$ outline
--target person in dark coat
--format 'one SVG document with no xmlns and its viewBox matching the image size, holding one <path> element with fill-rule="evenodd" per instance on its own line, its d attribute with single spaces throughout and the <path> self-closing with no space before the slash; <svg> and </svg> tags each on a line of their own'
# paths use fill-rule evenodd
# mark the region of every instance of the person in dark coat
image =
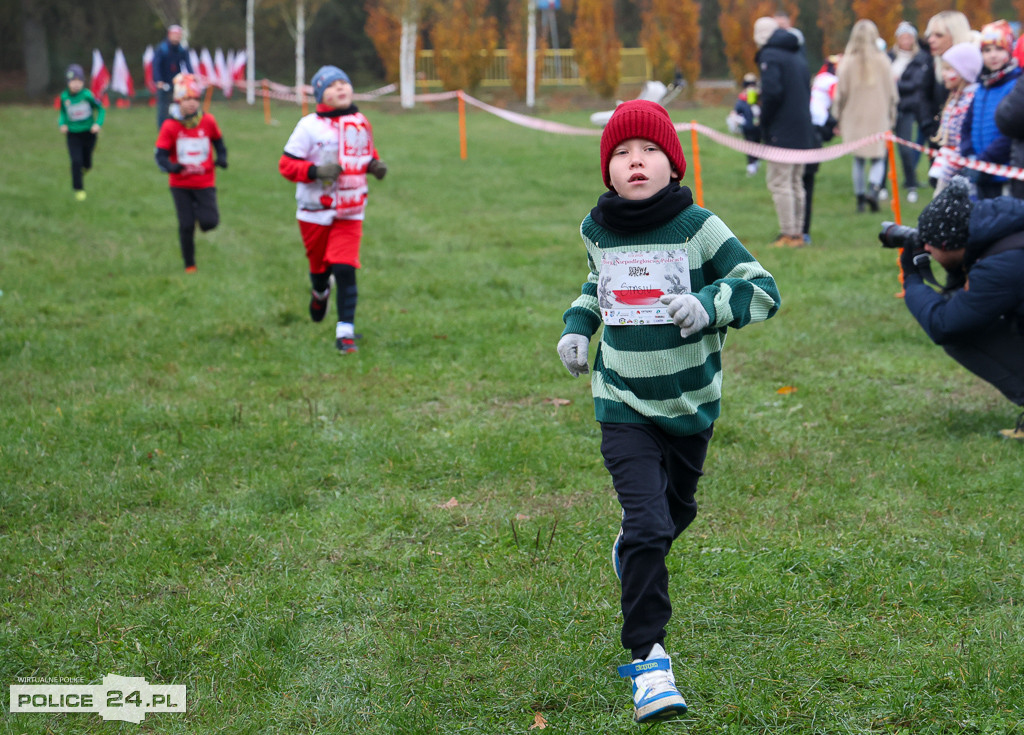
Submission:
<svg viewBox="0 0 1024 735">
<path fill-rule="evenodd" d="M 1020 76 L 1017 80 L 1011 90 L 997 105 L 995 115 L 995 122 L 1000 132 L 1010 140 L 1010 155 L 1009 164 L 1014 167 L 1024 168 L 1024 76 Z M 1015 198 L 1024 199 L 1024 180 L 1018 179 L 1010 179 L 1010 194 Z"/>
<path fill-rule="evenodd" d="M 923 43 L 913 25 L 905 21 L 900 23 L 895 33 L 896 45 L 889 53 L 896 76 L 898 95 L 897 118 L 893 133 L 901 139 L 920 143 L 927 139 L 920 134 L 927 128 L 931 127 L 934 134 L 934 104 L 932 98 L 934 91 L 934 71 L 932 58 L 928 49 Z M 899 146 L 899 153 L 904 173 L 904 187 L 908 201 L 912 203 L 917 201 L 918 178 L 916 170 L 921 152 L 906 146 Z"/>
<path fill-rule="evenodd" d="M 153 61 L 153 80 L 157 89 L 157 123 L 158 131 L 162 126 L 163 121 L 169 117 L 169 110 L 173 95 L 173 80 L 180 73 L 195 73 L 191 66 L 187 49 L 181 43 L 183 29 L 178 25 L 172 25 L 168 28 L 166 38 L 159 44 L 154 52 Z"/>
<path fill-rule="evenodd" d="M 901 254 L 906 306 L 932 341 L 939 345 L 962 366 L 995 387 L 1020 408 L 1024 409 L 1024 201 L 1006 196 L 970 202 L 970 184 L 965 177 L 956 176 L 942 192 L 924 208 L 918 220 L 918 238 L 923 250 L 947 272 L 947 282 L 941 294 L 925 283 L 925 274 L 912 259 L 922 251 L 907 246 Z M 1000 431 L 1007 438 L 1024 440 L 1024 415 L 1022 411 L 1015 428 Z"/>
<path fill-rule="evenodd" d="M 810 113 L 810 72 L 797 35 L 781 28 L 776 20 L 769 16 L 755 20 L 753 36 L 758 49 L 755 59 L 760 71 L 761 83 L 761 114 L 762 142 L 772 146 L 793 149 L 809 149 L 815 147 L 816 141 Z M 803 185 L 804 164 L 780 163 L 768 160 L 766 179 L 776 210 L 781 235 L 771 244 L 775 247 L 801 247 L 804 243 L 805 192 Z"/>
</svg>

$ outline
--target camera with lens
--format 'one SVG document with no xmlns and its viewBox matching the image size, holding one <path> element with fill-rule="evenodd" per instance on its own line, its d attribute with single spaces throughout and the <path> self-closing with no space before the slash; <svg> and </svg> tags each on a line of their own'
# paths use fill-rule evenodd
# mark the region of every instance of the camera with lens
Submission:
<svg viewBox="0 0 1024 735">
<path fill-rule="evenodd" d="M 922 249 L 919 241 L 918 229 L 902 225 L 898 225 L 892 222 L 885 221 L 881 223 L 881 230 L 878 236 L 883 247 L 888 248 L 901 249 L 908 248 L 912 251 L 917 251 Z"/>
</svg>

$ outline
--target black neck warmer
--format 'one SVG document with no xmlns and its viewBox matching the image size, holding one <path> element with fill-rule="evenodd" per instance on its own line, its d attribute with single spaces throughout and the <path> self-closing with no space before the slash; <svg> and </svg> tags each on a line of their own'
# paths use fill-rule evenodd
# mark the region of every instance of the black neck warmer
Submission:
<svg viewBox="0 0 1024 735">
<path fill-rule="evenodd" d="M 597 224 L 620 234 L 631 234 L 656 228 L 666 223 L 692 204 L 693 200 L 690 189 L 674 181 L 649 198 L 641 200 L 626 200 L 613 191 L 608 191 L 600 196 L 597 205 L 591 211 L 591 217 Z"/>
</svg>

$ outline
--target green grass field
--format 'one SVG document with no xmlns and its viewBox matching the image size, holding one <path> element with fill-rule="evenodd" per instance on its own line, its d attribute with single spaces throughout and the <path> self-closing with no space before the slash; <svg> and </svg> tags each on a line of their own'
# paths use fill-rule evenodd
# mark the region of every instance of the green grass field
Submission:
<svg viewBox="0 0 1024 735">
<path fill-rule="evenodd" d="M 364 335 L 357 356 L 336 354 L 331 323 L 309 322 L 306 264 L 294 217 L 294 187 L 277 174 L 277 158 L 300 112 L 275 103 L 278 125 L 265 125 L 262 108 L 215 104 L 231 166 L 218 174 L 221 228 L 197 238 L 198 274 L 183 274 L 168 183 L 152 161 L 155 126 L 151 109 L 110 110 L 82 205 L 72 200 L 66 150 L 52 108 L 0 106 L 0 212 L 0 683 L 5 691 L 21 677 L 78 677 L 92 685 L 110 673 L 187 686 L 187 714 L 150 714 L 142 725 L 103 721 L 94 713 L 2 715 L 5 733 L 527 733 L 540 715 L 555 733 L 635 733 L 627 684 L 620 679 L 618 587 L 608 558 L 620 513 L 601 459 L 588 382 L 571 379 L 555 355 L 562 315 L 587 274 L 578 224 L 601 192 L 597 139 L 535 133 L 471 108 L 468 114 L 468 160 L 460 161 L 457 116 L 450 108 L 402 112 L 392 103 L 364 104 L 390 174 L 373 182 L 364 238 L 357 330 Z M 849 158 L 821 165 L 810 248 L 783 251 L 767 248 L 778 227 L 763 177 L 747 179 L 742 154 L 701 141 L 705 201 L 776 277 L 784 303 L 776 318 L 732 334 L 725 352 L 725 399 L 702 481 L 700 514 L 669 559 L 675 615 L 667 644 L 690 714 L 658 731 L 695 733 L 1024 733 L 1024 448 L 997 435 L 1017 417 L 1012 405 L 929 342 L 898 298 L 896 257 L 874 238 L 888 212 L 855 215 Z M 724 128 L 725 109 L 674 110 L 673 117 Z M 582 127 L 593 109 L 547 116 Z M 903 210 L 912 225 L 927 196 Z"/>
</svg>

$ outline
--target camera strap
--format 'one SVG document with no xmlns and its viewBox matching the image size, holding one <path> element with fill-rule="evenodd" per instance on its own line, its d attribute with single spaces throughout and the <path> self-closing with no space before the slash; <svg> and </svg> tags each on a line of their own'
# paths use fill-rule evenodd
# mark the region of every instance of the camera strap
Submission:
<svg viewBox="0 0 1024 735">
<path fill-rule="evenodd" d="M 978 260 L 994 255 L 1016 249 L 1024 249 L 1024 230 L 1007 236 L 997 241 L 990 247 L 983 252 L 977 259 Z"/>
</svg>

